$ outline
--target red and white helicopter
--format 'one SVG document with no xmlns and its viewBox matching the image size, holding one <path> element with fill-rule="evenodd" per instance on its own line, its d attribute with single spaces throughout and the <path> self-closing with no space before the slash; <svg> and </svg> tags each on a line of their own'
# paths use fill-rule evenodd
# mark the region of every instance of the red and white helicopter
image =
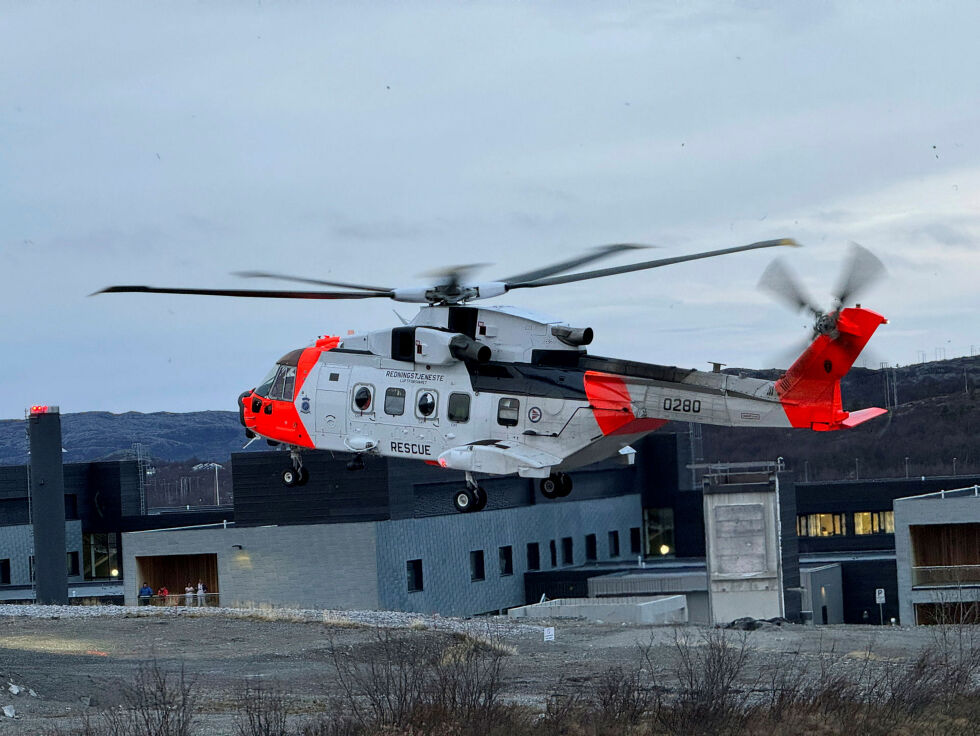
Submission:
<svg viewBox="0 0 980 736">
<path fill-rule="evenodd" d="M 470 284 L 459 269 L 445 273 L 438 283 L 418 288 L 393 288 L 319 280 L 261 272 L 239 274 L 338 288 L 342 291 L 242 290 L 113 286 L 96 293 L 131 292 L 327 300 L 382 298 L 425 304 L 413 320 L 403 326 L 344 337 L 322 337 L 309 346 L 285 354 L 259 385 L 238 397 L 239 413 L 247 435 L 288 446 L 292 463 L 280 474 L 286 486 L 303 485 L 310 477 L 302 462 L 302 450 L 317 449 L 355 453 L 349 469 L 363 467 L 362 454 L 418 459 L 465 473 L 466 485 L 452 496 L 460 512 L 481 511 L 488 499 L 473 475 L 479 473 L 540 478 L 540 492 L 549 499 L 568 495 L 573 484 L 566 471 L 618 455 L 626 464 L 632 461 L 631 443 L 673 420 L 740 427 L 798 427 L 821 431 L 850 428 L 885 413 L 880 407 L 849 412 L 842 410 L 840 382 L 885 317 L 867 309 L 843 305 L 884 270 L 876 257 L 858 246 L 829 313 L 814 307 L 778 260 L 769 267 L 760 284 L 797 307 L 809 307 L 816 319 L 811 343 L 777 381 L 688 369 L 588 355 L 594 332 L 511 307 L 470 305 L 512 291 L 580 281 L 761 248 L 796 245 L 795 241 L 783 239 L 570 274 L 569 270 L 637 246 L 621 244 L 599 247 L 580 257 L 496 281 Z"/>
</svg>

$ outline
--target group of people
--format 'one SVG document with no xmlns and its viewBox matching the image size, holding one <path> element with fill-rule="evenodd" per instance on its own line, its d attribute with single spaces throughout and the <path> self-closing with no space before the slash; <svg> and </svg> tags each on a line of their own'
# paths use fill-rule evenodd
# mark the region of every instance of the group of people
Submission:
<svg viewBox="0 0 980 736">
<path fill-rule="evenodd" d="M 154 602 L 154 596 L 158 599 L 159 604 L 165 605 L 169 604 L 180 605 L 180 593 L 171 594 L 165 584 L 154 594 L 153 588 L 144 581 L 139 591 L 139 605 L 149 605 Z M 187 606 L 205 606 L 208 589 L 205 583 L 200 580 L 195 588 L 189 580 L 184 589 L 183 604 Z M 171 601 L 172 594 L 175 600 Z"/>
</svg>

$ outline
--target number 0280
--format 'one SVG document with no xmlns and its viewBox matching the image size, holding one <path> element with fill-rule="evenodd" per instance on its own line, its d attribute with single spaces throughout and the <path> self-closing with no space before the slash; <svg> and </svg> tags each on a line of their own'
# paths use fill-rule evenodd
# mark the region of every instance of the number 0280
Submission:
<svg viewBox="0 0 980 736">
<path fill-rule="evenodd" d="M 699 413 L 701 410 L 701 401 L 696 399 L 668 398 L 664 398 L 663 408 L 667 411 L 694 413 Z"/>
</svg>

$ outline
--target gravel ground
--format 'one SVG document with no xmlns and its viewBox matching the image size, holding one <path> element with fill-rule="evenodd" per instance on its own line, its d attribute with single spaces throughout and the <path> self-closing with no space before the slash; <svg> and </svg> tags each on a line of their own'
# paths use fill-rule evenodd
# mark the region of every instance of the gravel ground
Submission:
<svg viewBox="0 0 980 736">
<path fill-rule="evenodd" d="M 558 620 L 532 626 L 499 617 L 463 620 L 403 613 L 273 609 L 214 609 L 99 606 L 79 607 L 0 605 L 0 696 L 0 706 L 13 706 L 16 718 L 0 717 L 0 734 L 35 734 L 77 722 L 78 718 L 121 703 L 123 685 L 132 683 L 140 664 L 154 659 L 165 669 L 184 670 L 195 681 L 200 697 L 200 733 L 233 734 L 231 709 L 237 692 L 248 677 L 277 683 L 310 711 L 336 690 L 330 651 L 336 645 L 370 648 L 376 641 L 376 627 L 397 627 L 491 637 L 511 653 L 504 660 L 504 696 L 506 700 L 539 708 L 558 685 L 587 687 L 611 667 L 628 668 L 639 663 L 638 646 L 649 646 L 653 663 L 663 662 L 664 682 L 668 685 L 677 636 L 698 642 L 706 630 L 698 627 L 647 627 L 604 624 L 579 620 Z M 830 660 L 857 669 L 863 665 L 870 645 L 873 663 L 903 661 L 935 642 L 936 631 L 926 628 L 843 626 L 806 627 L 788 625 L 769 627 L 745 634 L 753 660 L 746 677 L 756 677 L 780 657 L 817 662 Z M 543 642 L 544 625 L 556 626 L 555 642 Z"/>
</svg>

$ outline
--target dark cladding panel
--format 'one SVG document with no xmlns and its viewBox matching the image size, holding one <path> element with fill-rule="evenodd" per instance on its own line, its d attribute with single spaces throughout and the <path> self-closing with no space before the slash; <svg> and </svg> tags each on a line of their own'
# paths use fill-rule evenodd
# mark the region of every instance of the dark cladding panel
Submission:
<svg viewBox="0 0 980 736">
<path fill-rule="evenodd" d="M 26 498 L 28 494 L 28 474 L 26 466 L 2 466 L 0 469 L 0 499 L 15 499 Z"/>
<path fill-rule="evenodd" d="M 251 453 L 237 453 L 232 455 L 235 506 L 234 517 L 237 526 L 247 526 L 334 523 L 381 520 L 390 518 L 388 503 L 388 472 L 385 458 L 364 457 L 364 470 L 351 471 L 346 468 L 349 456 L 338 453 L 310 451 L 303 454 L 303 465 L 311 473 L 307 485 L 288 487 L 281 482 L 281 470 L 291 466 L 289 454 L 285 452 Z"/>
<path fill-rule="evenodd" d="M 799 563 L 798 539 L 796 533 L 796 492 L 792 472 L 780 472 L 778 476 L 778 488 L 781 558 L 784 604 L 785 611 L 784 616 L 789 621 L 796 622 L 800 620 L 802 607 L 802 598 Z"/>
<path fill-rule="evenodd" d="M 60 414 L 53 412 L 31 413 L 28 422 L 31 456 L 30 486 L 34 544 L 36 601 L 40 604 L 68 604 L 67 581 L 64 482 Z"/>
</svg>

